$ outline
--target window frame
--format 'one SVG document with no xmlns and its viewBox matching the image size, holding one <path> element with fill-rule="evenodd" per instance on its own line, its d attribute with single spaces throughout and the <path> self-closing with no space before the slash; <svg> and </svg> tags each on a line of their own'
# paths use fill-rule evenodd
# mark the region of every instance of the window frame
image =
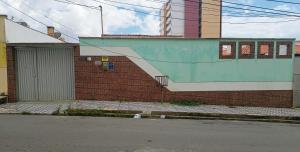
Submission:
<svg viewBox="0 0 300 152">
<path fill-rule="evenodd" d="M 259 41 L 261 42 L 257 42 L 257 58 L 260 59 L 273 59 L 274 57 L 274 42 L 268 41 Z M 260 54 L 260 50 L 262 45 L 269 45 L 269 54 L 268 56 L 262 55 Z"/>
<path fill-rule="evenodd" d="M 277 41 L 276 44 L 276 58 L 292 58 L 293 50 L 292 52 L 293 46 L 292 48 L 293 43 L 290 41 Z M 287 55 L 279 55 L 280 49 L 280 45 L 287 45 Z"/>
<path fill-rule="evenodd" d="M 238 56 L 239 54 L 239 59 L 253 59 L 255 55 L 255 42 L 245 41 L 241 42 L 239 42 L 239 49 Z M 242 54 L 242 46 L 245 45 L 250 45 L 250 53 L 249 55 L 245 54 Z"/>
<path fill-rule="evenodd" d="M 236 57 L 236 42 L 232 42 L 234 41 L 230 42 L 220 42 L 219 47 L 219 59 L 235 59 Z M 223 56 L 223 45 L 231 45 L 232 50 L 232 54 L 227 56 Z"/>
</svg>

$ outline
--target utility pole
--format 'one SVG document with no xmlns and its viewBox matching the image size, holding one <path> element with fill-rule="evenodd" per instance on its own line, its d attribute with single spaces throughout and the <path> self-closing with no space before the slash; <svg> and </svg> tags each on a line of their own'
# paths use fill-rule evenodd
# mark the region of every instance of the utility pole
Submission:
<svg viewBox="0 0 300 152">
<path fill-rule="evenodd" d="M 103 9 L 101 5 L 98 7 L 100 8 L 101 18 L 101 33 L 102 31 L 101 36 L 102 38 L 104 34 L 103 23 Z"/>
</svg>

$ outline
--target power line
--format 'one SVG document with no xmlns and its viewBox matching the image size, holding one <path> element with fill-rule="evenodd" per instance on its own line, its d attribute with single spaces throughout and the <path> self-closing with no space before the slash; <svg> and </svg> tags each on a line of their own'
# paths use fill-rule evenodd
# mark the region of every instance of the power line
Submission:
<svg viewBox="0 0 300 152">
<path fill-rule="evenodd" d="M 161 8 L 154 7 L 142 5 L 135 4 L 123 2 L 114 1 L 110 0 L 104 0 L 106 1 L 119 4 L 123 4 L 133 6 L 147 8 L 158 10 L 161 10 Z M 219 16 L 221 15 L 213 14 L 205 14 L 208 15 L 215 16 Z M 99 3 L 103 3 L 101 1 L 97 0 L 91 0 Z M 177 12 L 183 12 L 180 10 L 171 10 Z M 189 13 L 194 14 L 199 14 L 194 12 L 189 11 Z"/>
<path fill-rule="evenodd" d="M 22 14 L 28 17 L 38 23 L 47 27 L 48 25 L 44 23 L 43 22 L 38 20 L 39 19 L 36 19 L 33 17 L 20 10 L 6 2 L 2 0 L 0 0 L 0 2 L 1 2 L 17 11 Z M 64 33 L 59 31 L 58 29 L 57 31 L 66 36 L 71 38 L 73 36 L 70 36 L 66 34 L 64 34 Z M 42 31 L 41 33 L 43 33 Z"/>
<path fill-rule="evenodd" d="M 250 22 L 223 22 L 222 23 L 233 24 L 257 24 L 262 23 L 260 24 L 267 23 L 278 23 L 291 22 L 300 20 L 300 18 L 296 19 L 293 19 L 281 21 L 275 21 L 265 22 L 267 21 L 263 22 L 256 21 Z M 103 4 L 115 7 L 115 8 L 131 11 L 139 13 L 146 14 L 159 17 L 163 17 L 163 16 L 156 14 L 154 14 L 146 12 L 136 10 L 123 7 L 114 5 L 112 4 L 107 4 L 109 3 L 100 2 Z M 195 21 L 199 21 L 197 20 L 185 19 L 181 18 L 169 17 L 172 19 L 180 20 Z M 218 22 L 203 21 L 201 22 L 212 23 L 220 23 L 222 22 Z"/>
<path fill-rule="evenodd" d="M 92 9 L 99 10 L 99 7 L 86 5 L 85 4 L 77 3 L 72 1 L 66 0 L 52 0 L 54 1 L 67 4 L 76 5 L 88 8 Z"/>
<path fill-rule="evenodd" d="M 121 2 L 110 0 L 103 0 L 106 1 L 119 4 L 123 4 L 133 6 L 147 8 L 158 10 L 161 10 L 161 8 L 154 7 L 142 5 L 134 4 L 131 3 Z M 242 16 L 234 15 L 222 15 L 222 16 L 235 17 L 268 17 L 272 18 L 275 16 L 268 16 L 266 15 L 262 16 L 264 15 L 256 16 L 251 15 L 245 16 L 247 15 Z M 221 16 L 221 15 L 222 14 L 217 14 L 203 13 L 203 15 L 214 16 Z M 180 10 L 176 10 L 174 9 L 171 11 L 178 12 L 182 12 L 182 13 L 184 12 Z M 188 13 L 195 14 L 200 14 L 198 13 L 193 12 L 195 11 L 190 12 L 192 11 L 187 11 Z M 97 0 L 90 0 L 93 1 L 100 3 L 102 2 L 98 0 Z M 220 12 L 219 10 L 215 10 L 216 12 Z"/>
<path fill-rule="evenodd" d="M 203 61 L 191 62 L 175 61 L 159 60 L 155 59 L 151 59 L 140 57 L 139 57 L 128 55 L 121 53 L 109 50 L 87 42 L 81 42 L 83 41 L 79 42 L 95 48 L 100 49 L 104 51 L 109 52 L 114 54 L 118 54 L 124 56 L 133 58 L 138 59 L 149 61 L 155 62 L 172 63 L 189 64 L 209 63 L 215 63 L 220 62 L 233 61 L 231 60 L 212 61 L 206 61 L 208 62 Z M 2 2 L 8 6 L 12 8 L 35 21 L 38 23 L 47 27 L 47 24 L 43 23 L 43 22 L 38 20 L 22 11 L 14 7 L 8 3 L 7 3 L 2 0 L 0 0 Z M 58 31 L 59 32 L 68 37 L 77 41 L 79 41 L 79 39 L 71 36 L 62 32 Z"/>
<path fill-rule="evenodd" d="M 57 24 L 60 25 L 66 29 L 71 30 L 70 32 L 74 32 L 75 31 L 71 28 L 61 23 L 56 20 L 53 19 L 46 15 L 44 15 L 37 13 L 40 15 L 44 17 Z M 22 4 L 28 7 L 29 8 L 34 10 L 34 8 L 27 4 L 25 3 L 27 2 L 22 1 Z"/>
<path fill-rule="evenodd" d="M 299 20 L 297 19 L 291 19 L 289 20 L 279 21 L 261 22 L 257 21 L 253 22 L 223 22 L 222 23 L 231 24 L 255 24 L 272 23 L 278 23 L 291 22 Z M 110 4 L 103 2 L 100 3 L 111 6 L 116 8 L 130 11 L 138 13 L 150 15 L 159 17 L 163 17 L 163 16 L 156 14 L 151 13 L 127 8 Z M 64 3 L 69 4 L 82 6 L 93 9 L 99 10 L 99 8 L 94 6 L 90 6 L 78 3 L 73 2 L 69 0 L 64 1 L 64 2 L 60 0 L 53 0 L 55 1 Z M 189 19 L 185 19 L 181 18 L 170 17 L 171 19 L 180 20 L 195 21 L 199 21 L 197 20 Z M 222 22 L 218 22 L 203 21 L 201 22 L 212 23 L 220 23 Z"/>
<path fill-rule="evenodd" d="M 285 14 L 283 13 L 272 12 L 260 10 L 255 10 L 247 8 L 242 8 L 230 6 L 222 6 L 223 7 L 235 9 L 239 9 L 251 11 L 266 13 L 271 14 L 283 15 L 287 16 L 300 17 L 300 15 Z M 221 6 L 221 5 L 211 3 L 203 2 L 201 3 L 204 4 L 215 6 Z M 185 1 L 189 1 L 195 3 L 199 3 L 199 2 L 188 0 Z M 296 14 L 298 13 L 293 13 Z M 213 0 L 215 1 L 217 0 Z"/>
<path fill-rule="evenodd" d="M 222 9 L 223 13 L 242 14 L 246 14 L 245 17 L 281 17 L 283 16 L 275 15 L 266 15 L 260 14 L 254 13 L 252 12 L 254 11 L 249 11 L 253 13 L 247 13 L 242 11 L 244 10 L 239 11 L 225 10 L 227 8 L 224 8 Z M 172 2 L 172 5 L 176 6 L 189 8 L 193 9 L 196 7 L 192 6 L 194 7 L 189 6 L 185 6 L 185 5 L 180 3 Z M 202 9 L 207 10 L 218 12 L 219 12 L 221 11 L 208 7 L 203 7 L 202 5 Z M 159 1 L 151 0 L 147 0 L 145 1 L 153 2 L 161 4 L 166 3 L 166 1 L 158 0 Z M 231 16 L 234 17 L 236 16 Z M 280 9 L 279 11 L 281 11 Z M 252 15 L 249 15 L 250 14 Z"/>
<path fill-rule="evenodd" d="M 229 4 L 233 4 L 237 5 L 250 7 L 255 8 L 261 9 L 265 10 L 265 9 L 273 11 L 282 12 L 290 13 L 295 14 L 300 14 L 300 13 L 296 12 L 294 12 L 282 10 L 275 9 L 258 6 L 245 4 L 244 4 L 233 2 L 226 1 L 222 0 L 223 1 L 217 0 L 212 0 L 212 1 L 228 3 Z M 192 0 L 185 0 L 193 3 L 201 4 L 199 3 L 205 4 L 209 5 L 220 6 L 222 5 L 210 3 L 201 1 L 202 2 L 199 2 L 199 0 L 196 1 Z M 258 11 L 262 12 L 259 10 L 254 10 L 246 8 L 240 8 L 228 6 L 224 6 L 222 7 L 225 7 L 235 9 L 239 9 L 246 10 L 244 9 L 251 11 Z M 172 2 L 172 4 L 176 5 L 180 4 L 179 5 L 184 7 L 185 5 L 178 3 Z M 153 2 L 161 3 L 161 2 L 165 3 L 168 1 L 155 1 Z M 270 12 L 262 11 L 265 13 L 272 13 L 274 12 Z M 149 1 L 151 0 L 147 0 L 145 1 Z"/>
<path fill-rule="evenodd" d="M 263 7 L 251 5 L 246 4 L 242 4 L 238 3 L 230 2 L 222 0 L 222 2 L 230 4 L 238 5 L 243 6 L 252 7 L 252 8 L 267 9 L 273 11 L 283 12 L 287 13 L 296 14 L 300 14 L 299 12 L 295 12 L 282 10 L 275 9 Z"/>
<path fill-rule="evenodd" d="M 288 4 L 291 4 L 300 5 L 300 3 L 298 2 L 282 1 L 283 0 L 266 0 L 264 1 L 276 2 Z"/>
<path fill-rule="evenodd" d="M 90 6 L 86 5 L 73 2 L 68 0 L 64 1 L 58 0 L 53 0 L 55 1 L 64 3 L 69 4 L 82 6 L 87 7 L 92 9 L 96 9 L 99 10 L 99 8 L 94 6 Z M 297 19 L 293 19 L 293 20 L 280 21 L 268 22 L 248 22 L 236 23 L 226 22 L 224 23 L 235 24 L 240 24 L 255 23 L 279 23 L 284 22 L 297 21 Z M 124 9 L 137 12 L 136 10 L 133 10 L 121 7 L 115 6 L 110 4 L 106 4 L 106 5 L 110 5 L 115 7 Z M 141 12 L 143 13 L 150 14 L 151 16 L 151 14 L 146 12 Z M 48 25 L 44 24 L 42 24 L 46 26 Z M 29 17 L 33 19 L 35 18 Z M 0 0 L 3 2 L 5 1 Z M 38 22 L 40 21 L 35 20 Z M 153 15 L 155 14 L 152 14 L 152 16 Z M 160 15 L 155 15 L 158 16 Z M 6 4 L 8 4 L 7 2 Z M 138 11 L 140 12 L 142 11 Z M 67 1 L 69 2 L 66 2 Z"/>
<path fill-rule="evenodd" d="M 232 4 L 242 6 L 253 7 L 251 8 L 256 8 L 264 10 L 269 10 L 278 12 L 282 12 L 294 14 L 298 14 L 299 15 L 300 13 L 298 12 L 289 11 L 277 9 L 270 8 L 264 7 L 253 5 L 239 3 L 226 1 L 224 0 L 221 1 L 225 3 Z M 216 1 L 218 0 L 214 0 L 212 1 Z"/>
</svg>

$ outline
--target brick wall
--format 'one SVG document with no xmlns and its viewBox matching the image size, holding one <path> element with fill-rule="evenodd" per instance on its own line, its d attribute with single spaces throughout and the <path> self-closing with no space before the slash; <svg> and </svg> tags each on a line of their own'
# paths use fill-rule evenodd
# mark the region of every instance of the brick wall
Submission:
<svg viewBox="0 0 300 152">
<path fill-rule="evenodd" d="M 161 91 L 159 86 L 158 88 L 156 81 L 145 72 L 126 57 L 112 57 L 108 58 L 116 65 L 114 71 L 105 71 L 100 67 L 95 65 L 95 61 L 100 59 L 100 57 L 93 57 L 91 62 L 86 61 L 86 57 L 79 57 L 79 50 L 77 47 L 75 58 L 75 66 L 76 100 L 98 100 L 121 101 L 161 101 Z M 191 100 L 200 101 L 206 104 L 237 106 L 252 106 L 275 107 L 292 107 L 292 90 L 288 91 L 230 91 L 186 92 L 171 92 L 164 88 L 165 97 L 165 101 L 184 100 Z"/>
<path fill-rule="evenodd" d="M 14 48 L 12 47 L 7 46 L 7 66 L 8 82 L 8 96 L 9 102 L 16 102 L 16 77 L 15 54 Z"/>
<path fill-rule="evenodd" d="M 110 57 L 110 59 L 115 65 L 114 71 L 104 71 L 102 68 L 95 65 L 95 61 L 100 59 L 100 57 L 93 57 L 91 62 L 86 61 L 86 57 L 80 57 L 79 51 L 79 47 L 75 47 L 75 82 L 76 100 L 100 100 L 123 101 L 161 101 L 161 91 L 159 86 L 158 88 L 156 81 L 140 68 L 137 66 L 126 57 Z M 193 100 L 200 101 L 206 104 L 237 106 L 252 106 L 275 107 L 292 107 L 292 90 L 288 91 L 222 91 L 214 92 L 210 91 L 204 92 L 171 92 L 164 88 L 165 101 L 182 100 Z M 15 53 L 13 47 L 7 47 L 8 80 L 8 90 L 9 102 L 16 102 L 16 78 L 15 57 Z"/>
</svg>

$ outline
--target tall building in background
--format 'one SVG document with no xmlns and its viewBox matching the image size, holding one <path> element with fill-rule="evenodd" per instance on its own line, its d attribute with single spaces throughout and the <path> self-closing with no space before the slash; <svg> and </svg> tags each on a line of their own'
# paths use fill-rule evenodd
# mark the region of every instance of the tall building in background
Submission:
<svg viewBox="0 0 300 152">
<path fill-rule="evenodd" d="M 222 4 L 221 0 L 168 0 L 163 6 L 161 10 L 161 16 L 160 31 L 161 35 L 168 36 L 183 36 L 186 38 L 220 38 L 222 30 Z"/>
</svg>

